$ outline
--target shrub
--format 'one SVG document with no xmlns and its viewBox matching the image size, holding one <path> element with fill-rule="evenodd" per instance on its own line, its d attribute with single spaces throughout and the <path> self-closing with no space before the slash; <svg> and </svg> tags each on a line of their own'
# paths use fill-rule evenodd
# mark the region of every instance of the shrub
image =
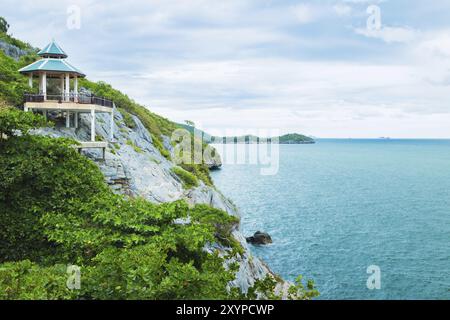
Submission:
<svg viewBox="0 0 450 320">
<path fill-rule="evenodd" d="M 128 140 L 127 139 L 126 144 L 132 147 L 136 153 L 143 153 L 143 150 L 135 144 L 130 140 Z"/>
<path fill-rule="evenodd" d="M 12 106 L 18 106 L 22 105 L 25 91 L 26 92 L 34 91 L 28 86 L 27 78 L 19 73 L 18 70 L 22 67 L 35 60 L 37 56 L 35 55 L 24 56 L 18 61 L 16 61 L 12 58 L 4 54 L 4 52 L 0 50 L 0 98 L 2 99 Z M 35 86 L 34 90 L 37 90 Z"/>
<path fill-rule="evenodd" d="M 132 129 L 136 127 L 136 124 L 133 118 L 125 109 L 121 108 L 119 108 L 119 110 L 123 117 L 124 122 L 126 126 Z"/>
<path fill-rule="evenodd" d="M 0 141 L 4 135 L 9 136 L 14 135 L 18 131 L 22 132 L 22 134 L 26 134 L 29 130 L 46 125 L 47 123 L 44 117 L 34 114 L 30 112 L 23 112 L 17 109 L 5 107 L 3 103 L 3 107 L 0 110 Z"/>
<path fill-rule="evenodd" d="M 66 285 L 67 277 L 67 265 L 56 265 L 49 267 L 42 267 L 28 260 L 18 262 L 11 262 L 0 265 L 0 300 L 29 300 L 70 299 L 76 297 L 76 293 L 68 289 Z"/>
<path fill-rule="evenodd" d="M 193 187 L 197 187 L 199 183 L 198 184 L 198 180 L 196 176 L 180 167 L 174 167 L 170 170 L 175 174 L 182 180 L 184 187 L 188 189 Z"/>
</svg>

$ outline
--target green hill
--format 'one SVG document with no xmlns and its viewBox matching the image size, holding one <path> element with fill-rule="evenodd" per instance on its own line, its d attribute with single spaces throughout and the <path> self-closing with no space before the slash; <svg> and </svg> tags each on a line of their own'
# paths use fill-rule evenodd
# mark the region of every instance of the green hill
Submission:
<svg viewBox="0 0 450 320">
<path fill-rule="evenodd" d="M 275 138 L 262 139 L 259 137 L 253 135 L 249 135 L 236 137 L 223 137 L 213 136 L 201 130 L 189 125 L 183 124 L 179 124 L 179 126 L 188 130 L 191 134 L 195 134 L 202 137 L 203 141 L 206 143 L 256 143 L 262 142 L 260 143 L 265 143 L 273 141 L 276 141 L 280 144 L 314 144 L 315 140 L 310 137 L 296 133 L 283 135 Z"/>
</svg>

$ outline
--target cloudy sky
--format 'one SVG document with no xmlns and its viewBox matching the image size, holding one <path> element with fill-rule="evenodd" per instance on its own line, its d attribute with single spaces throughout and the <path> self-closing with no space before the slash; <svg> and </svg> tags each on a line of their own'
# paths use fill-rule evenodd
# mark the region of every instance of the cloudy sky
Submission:
<svg viewBox="0 0 450 320">
<path fill-rule="evenodd" d="M 200 127 L 210 130 L 241 129 L 278 129 L 284 132 L 299 132 L 319 137 L 347 137 L 450 138 L 450 23 L 448 19 L 450 1 L 434 0 L 324 0 L 320 1 L 266 0 L 140 0 L 114 1 L 86 0 L 34 1 L 1 0 L 0 14 L 9 21 L 13 35 L 41 48 L 54 38 L 69 55 L 69 61 L 86 73 L 91 80 L 103 80 L 110 83 L 150 109 L 175 121 L 192 120 Z M 372 19 L 376 14 L 373 4 L 379 7 L 381 20 Z M 76 24 L 78 10 L 81 24 Z"/>
</svg>

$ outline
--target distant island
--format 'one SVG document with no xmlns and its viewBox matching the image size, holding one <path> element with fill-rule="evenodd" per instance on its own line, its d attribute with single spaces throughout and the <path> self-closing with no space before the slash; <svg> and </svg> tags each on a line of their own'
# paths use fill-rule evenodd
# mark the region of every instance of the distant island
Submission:
<svg viewBox="0 0 450 320">
<path fill-rule="evenodd" d="M 278 141 L 278 144 L 314 144 L 315 140 L 312 138 L 301 134 L 295 133 L 287 134 L 277 137 L 263 138 L 256 136 L 252 135 L 224 137 L 217 136 L 213 136 L 191 125 L 185 124 L 178 124 L 183 128 L 187 130 L 191 133 L 196 133 L 196 135 L 201 135 L 204 142 L 208 144 L 211 143 L 221 143 L 225 144 L 230 143 L 239 143 L 243 144 L 258 143 L 269 143 L 273 142 Z"/>
</svg>

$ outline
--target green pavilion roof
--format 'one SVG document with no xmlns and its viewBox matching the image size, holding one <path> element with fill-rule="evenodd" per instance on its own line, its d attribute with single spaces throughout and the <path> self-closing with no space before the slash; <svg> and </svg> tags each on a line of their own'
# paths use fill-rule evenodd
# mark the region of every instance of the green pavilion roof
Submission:
<svg viewBox="0 0 450 320">
<path fill-rule="evenodd" d="M 40 51 L 38 53 L 39 56 L 48 57 L 56 57 L 65 58 L 69 57 L 67 55 L 57 43 L 54 40 L 50 43 Z"/>
<path fill-rule="evenodd" d="M 73 66 L 64 59 L 52 58 L 44 58 L 33 63 L 19 70 L 20 73 L 29 73 L 34 72 L 45 71 L 50 73 L 54 72 L 55 73 L 68 73 L 75 74 L 84 78 L 85 74 L 83 72 Z"/>
</svg>

